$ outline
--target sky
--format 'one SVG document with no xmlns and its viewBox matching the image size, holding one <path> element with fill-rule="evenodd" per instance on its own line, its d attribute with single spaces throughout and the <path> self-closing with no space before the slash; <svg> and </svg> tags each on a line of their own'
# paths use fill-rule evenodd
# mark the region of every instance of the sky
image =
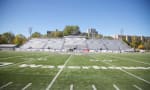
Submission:
<svg viewBox="0 0 150 90">
<path fill-rule="evenodd" d="M 46 34 L 47 30 L 52 31 L 56 29 L 58 29 L 62 31 L 66 25 L 77 25 L 81 28 L 79 29 L 83 32 L 86 32 L 88 28 L 95 28 L 98 32 L 99 33 L 105 35 L 111 35 L 120 34 L 122 30 L 122 34 L 127 35 L 125 34 L 132 35 L 139 35 L 150 36 L 150 0 L 0 0 L 0 34 L 4 33 L 5 32 L 11 32 L 15 34 L 22 34 L 26 36 L 30 36 L 28 31 L 29 27 L 32 27 L 32 32 L 39 32 L 43 34 Z"/>
</svg>

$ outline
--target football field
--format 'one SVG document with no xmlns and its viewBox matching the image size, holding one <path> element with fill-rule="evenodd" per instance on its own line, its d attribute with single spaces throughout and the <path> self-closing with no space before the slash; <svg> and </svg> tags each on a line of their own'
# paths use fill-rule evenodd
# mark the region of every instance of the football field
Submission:
<svg viewBox="0 0 150 90">
<path fill-rule="evenodd" d="M 114 53 L 101 53 L 93 54 L 95 53 L 87 54 L 64 54 L 44 52 L 20 52 L 4 51 L 0 51 L 0 90 L 150 90 L 150 53 L 118 53 L 120 54 Z"/>
</svg>

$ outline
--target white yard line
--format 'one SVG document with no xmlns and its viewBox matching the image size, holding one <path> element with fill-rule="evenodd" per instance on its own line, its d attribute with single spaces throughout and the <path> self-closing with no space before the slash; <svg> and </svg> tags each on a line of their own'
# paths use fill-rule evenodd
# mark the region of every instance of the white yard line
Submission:
<svg viewBox="0 0 150 90">
<path fill-rule="evenodd" d="M 114 90 L 120 90 L 118 86 L 114 84 L 113 83 L 113 87 L 116 89 Z"/>
<path fill-rule="evenodd" d="M 14 82 L 9 82 L 6 84 L 1 86 L 0 89 L 2 89 L 8 86 Z"/>
<path fill-rule="evenodd" d="M 142 88 L 138 87 L 140 86 L 134 85 L 132 86 L 139 90 L 142 90 Z"/>
<path fill-rule="evenodd" d="M 70 85 L 70 90 L 73 90 L 73 84 Z"/>
<path fill-rule="evenodd" d="M 126 71 L 127 70 L 122 69 L 118 69 L 123 72 L 124 72 L 133 77 L 138 79 L 139 80 L 140 80 L 148 84 L 150 84 L 150 82 L 138 76 L 136 76 L 136 75 Z M 115 65 L 105 62 L 102 62 L 108 65 L 115 66 Z M 96 59 L 98 58 L 95 57 L 89 56 Z"/>
<path fill-rule="evenodd" d="M 119 69 L 124 69 L 127 70 L 125 69 L 130 70 L 146 70 L 150 69 L 150 67 L 133 67 L 129 66 L 131 67 L 122 66 L 118 67 L 114 66 L 106 66 L 108 67 L 104 66 L 99 66 L 93 65 L 95 66 L 67 66 L 64 68 L 71 69 L 97 69 L 95 70 L 100 69 L 110 69 L 108 70 L 113 69 L 114 71 L 114 69 L 118 70 Z M 29 67 L 32 68 L 49 68 L 50 69 L 57 68 L 60 69 L 65 67 L 62 65 L 56 66 L 56 67 L 51 65 L 47 65 L 37 64 L 22 64 L 18 66 L 21 68 Z M 1 66 L 2 66 L 4 65 L 0 65 Z M 1 64 L 1 61 L 0 63 Z"/>
<path fill-rule="evenodd" d="M 94 84 L 92 86 L 93 90 L 97 90 L 97 89 Z"/>
<path fill-rule="evenodd" d="M 28 83 L 25 87 L 22 88 L 22 90 L 25 90 L 32 85 L 32 83 Z"/>
<path fill-rule="evenodd" d="M 65 62 L 63 66 L 65 66 L 62 68 L 61 68 L 52 80 L 47 87 L 46 90 L 50 90 L 50 89 L 56 80 L 57 78 L 63 70 L 64 68 L 69 61 L 72 56 L 71 54 Z"/>
</svg>

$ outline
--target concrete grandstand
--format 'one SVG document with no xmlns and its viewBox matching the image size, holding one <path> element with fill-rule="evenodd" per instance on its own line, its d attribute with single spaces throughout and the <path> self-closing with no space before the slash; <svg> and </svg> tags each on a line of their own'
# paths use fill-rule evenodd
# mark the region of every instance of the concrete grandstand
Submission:
<svg viewBox="0 0 150 90">
<path fill-rule="evenodd" d="M 121 52 L 132 51 L 131 46 L 130 48 L 127 44 L 120 40 L 116 40 L 100 39 L 86 39 L 85 37 L 79 36 L 66 36 L 63 38 L 58 38 L 60 39 L 55 38 L 51 39 L 46 39 L 34 38 L 30 40 L 23 45 L 18 49 L 16 50 L 27 51 L 49 51 L 56 52 L 54 51 L 71 52 Z"/>
</svg>

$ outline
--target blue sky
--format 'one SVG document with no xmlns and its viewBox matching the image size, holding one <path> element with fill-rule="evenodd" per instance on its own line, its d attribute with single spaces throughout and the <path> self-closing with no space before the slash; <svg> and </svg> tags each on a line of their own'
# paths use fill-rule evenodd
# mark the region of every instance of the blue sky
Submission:
<svg viewBox="0 0 150 90">
<path fill-rule="evenodd" d="M 45 35 L 47 30 L 53 30 L 57 29 L 62 30 L 67 25 L 76 25 L 80 26 L 80 30 L 85 33 L 87 29 L 91 27 L 96 28 L 98 32 L 104 35 L 110 35 L 119 34 L 121 29 L 123 29 L 124 33 L 124 34 L 135 35 L 141 35 L 150 36 L 150 0 L 0 0 L 0 35 L 4 32 L 12 32 L 16 34 L 23 34 L 27 36 L 29 36 L 28 30 L 29 26 L 33 28 L 33 32 L 38 31 L 36 32 L 40 32 Z"/>
</svg>

